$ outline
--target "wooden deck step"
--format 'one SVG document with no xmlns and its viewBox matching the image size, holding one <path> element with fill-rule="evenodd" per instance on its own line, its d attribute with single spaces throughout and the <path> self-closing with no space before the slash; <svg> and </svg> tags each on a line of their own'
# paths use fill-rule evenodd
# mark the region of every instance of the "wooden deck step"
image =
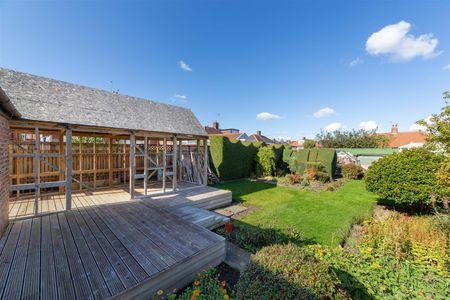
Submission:
<svg viewBox="0 0 450 300">
<path fill-rule="evenodd" d="M 187 221 L 201 226 L 210 230 L 214 229 L 223 225 L 230 220 L 229 218 L 213 212 L 207 210 L 189 206 L 185 206 L 171 210 L 172 213 Z"/>
</svg>

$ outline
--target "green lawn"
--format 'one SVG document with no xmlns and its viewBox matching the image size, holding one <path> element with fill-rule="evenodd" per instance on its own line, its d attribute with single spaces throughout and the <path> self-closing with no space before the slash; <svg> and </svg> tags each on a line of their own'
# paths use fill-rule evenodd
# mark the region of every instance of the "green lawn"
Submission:
<svg viewBox="0 0 450 300">
<path fill-rule="evenodd" d="M 244 180 L 219 184 L 215 187 L 231 190 L 233 194 L 233 199 L 247 205 L 255 206 L 260 209 L 244 217 L 239 221 L 259 227 L 266 227 L 270 225 L 283 229 L 294 227 L 308 239 L 318 243 L 333 246 L 337 245 L 347 236 L 349 228 L 352 224 L 370 216 L 377 197 L 365 190 L 364 181 L 350 181 L 335 192 L 324 191 L 317 192 L 277 186 L 269 184 Z"/>
</svg>

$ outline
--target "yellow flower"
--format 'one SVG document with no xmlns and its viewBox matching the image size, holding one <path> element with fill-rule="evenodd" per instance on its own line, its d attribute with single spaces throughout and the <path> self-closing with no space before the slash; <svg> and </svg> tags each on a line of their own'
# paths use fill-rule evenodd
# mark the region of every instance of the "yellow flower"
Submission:
<svg viewBox="0 0 450 300">
<path fill-rule="evenodd" d="M 194 296 L 200 296 L 201 293 L 200 290 L 194 290 L 193 293 Z"/>
<path fill-rule="evenodd" d="M 177 292 L 177 289 L 175 288 L 174 287 L 172 292 L 175 293 Z"/>
<path fill-rule="evenodd" d="M 229 296 L 228 295 L 224 295 L 224 299 L 229 299 Z"/>
<path fill-rule="evenodd" d="M 157 294 L 160 296 L 164 293 L 163 290 L 161 290 L 161 289 L 157 291 Z"/>
</svg>

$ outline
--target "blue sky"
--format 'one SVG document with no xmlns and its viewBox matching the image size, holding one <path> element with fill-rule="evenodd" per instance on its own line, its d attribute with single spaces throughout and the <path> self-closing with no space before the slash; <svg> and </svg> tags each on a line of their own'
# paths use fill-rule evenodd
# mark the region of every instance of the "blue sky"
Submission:
<svg viewBox="0 0 450 300">
<path fill-rule="evenodd" d="M 305 136 L 312 137 L 323 128 L 354 128 L 378 126 L 380 131 L 388 131 L 392 123 L 399 123 L 400 131 L 407 131 L 415 121 L 438 111 L 443 106 L 442 91 L 450 89 L 450 1 L 347 1 L 191 1 L 46 1 L 0 1 L 0 66 L 107 90 L 118 89 L 122 93 L 191 108 L 204 125 L 218 119 L 222 127 L 234 127 L 250 133 L 260 130 L 268 136 L 298 138 Z"/>
</svg>

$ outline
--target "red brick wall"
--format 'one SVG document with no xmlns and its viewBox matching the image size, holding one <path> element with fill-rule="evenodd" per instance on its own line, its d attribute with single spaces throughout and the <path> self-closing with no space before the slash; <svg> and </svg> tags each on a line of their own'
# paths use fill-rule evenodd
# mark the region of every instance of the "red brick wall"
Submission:
<svg viewBox="0 0 450 300">
<path fill-rule="evenodd" d="M 9 180 L 8 172 L 9 160 L 9 151 L 8 147 L 9 131 L 9 121 L 6 117 L 2 115 L 0 110 L 0 235 L 2 234 L 8 223 L 9 199 L 8 200 Z"/>
</svg>

